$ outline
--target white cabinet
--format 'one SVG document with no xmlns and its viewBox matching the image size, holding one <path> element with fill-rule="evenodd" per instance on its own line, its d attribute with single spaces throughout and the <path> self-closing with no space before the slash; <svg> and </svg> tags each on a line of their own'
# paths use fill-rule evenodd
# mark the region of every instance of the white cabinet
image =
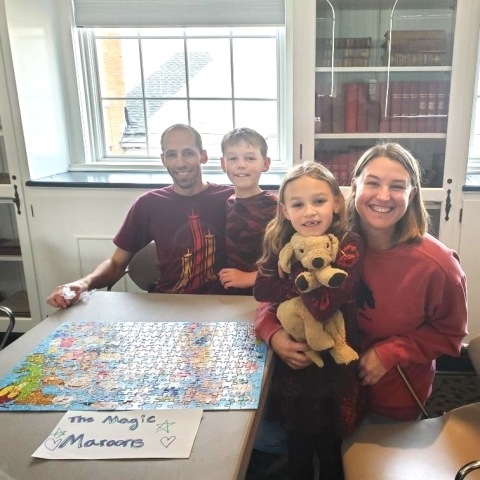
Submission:
<svg viewBox="0 0 480 480">
<path fill-rule="evenodd" d="M 432 217 L 432 231 L 447 245 L 458 249 L 462 192 L 465 177 L 474 82 L 473 68 L 475 64 L 480 16 L 480 2 L 475 0 L 300 0 L 293 2 L 291 20 L 293 43 L 294 101 L 294 157 L 296 161 L 314 159 L 328 166 L 342 185 L 349 186 L 352 167 L 361 154 L 372 145 L 384 141 L 398 142 L 410 150 L 420 162 L 425 173 L 423 193 Z"/>
<path fill-rule="evenodd" d="M 9 40 L 4 36 L 5 30 L 0 22 L 0 159 L 0 304 L 11 308 L 17 319 L 15 332 L 23 332 L 29 329 L 33 323 L 40 321 L 40 312 L 32 254 L 30 246 L 28 222 L 29 208 L 25 203 L 24 190 L 20 168 L 21 147 L 17 140 L 23 136 L 14 127 L 16 93 L 13 75 L 13 69 L 5 43 Z M 0 332 L 5 332 L 7 325 L 7 318 L 3 315 L 0 319 Z M 0 21 L 3 13 L 0 10 Z"/>
</svg>

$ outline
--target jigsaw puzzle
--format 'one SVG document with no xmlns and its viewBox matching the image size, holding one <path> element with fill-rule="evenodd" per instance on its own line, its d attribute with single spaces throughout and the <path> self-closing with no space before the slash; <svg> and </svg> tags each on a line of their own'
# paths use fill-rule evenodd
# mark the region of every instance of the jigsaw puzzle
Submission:
<svg viewBox="0 0 480 480">
<path fill-rule="evenodd" d="M 257 409 L 267 351 L 266 345 L 254 337 L 253 325 L 239 322 L 192 323 L 188 322 L 80 322 L 69 322 L 61 325 L 8 374 L 0 380 L 0 410 L 10 411 L 121 410 L 181 408 L 225 409 Z"/>
</svg>

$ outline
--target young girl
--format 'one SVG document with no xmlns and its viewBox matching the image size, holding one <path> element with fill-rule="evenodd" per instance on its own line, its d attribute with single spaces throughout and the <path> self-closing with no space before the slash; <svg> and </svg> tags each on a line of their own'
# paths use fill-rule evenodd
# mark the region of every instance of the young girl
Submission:
<svg viewBox="0 0 480 480">
<path fill-rule="evenodd" d="M 358 351 L 359 344 L 355 327 L 355 293 L 361 272 L 363 245 L 361 239 L 357 234 L 346 231 L 347 220 L 344 198 L 334 177 L 329 170 L 317 163 L 307 162 L 293 168 L 285 177 L 279 191 L 279 203 L 275 219 L 271 221 L 267 227 L 264 239 L 263 254 L 259 261 L 259 272 L 254 287 L 254 296 L 260 302 L 273 302 L 273 308 L 283 301 L 300 295 L 312 315 L 321 323 L 329 318 L 335 310 L 340 310 L 344 316 L 348 344 Z M 351 432 L 363 419 L 364 390 L 361 386 L 357 374 L 358 361 L 343 366 L 336 364 L 328 353 L 321 354 L 326 366 L 318 368 L 302 353 L 310 348 L 303 342 L 295 342 L 285 331 L 279 323 L 261 322 L 262 315 L 257 315 L 255 327 L 257 335 L 269 344 L 282 361 L 277 361 L 272 383 L 273 404 L 271 410 L 276 412 L 287 432 L 288 464 L 289 476 L 293 479 L 312 480 L 314 476 L 314 456 L 317 455 L 321 480 L 342 480 L 343 473 L 340 447 L 342 436 Z M 281 278 L 278 272 L 278 256 L 281 249 L 290 239 L 295 232 L 308 236 L 319 236 L 329 232 L 339 238 L 340 246 L 336 261 L 331 265 L 344 270 L 348 273 L 347 280 L 338 288 L 322 287 L 306 294 L 299 292 L 294 283 L 295 277 L 304 270 L 299 261 L 293 264 L 290 278 Z M 266 303 L 260 308 L 268 308 Z"/>
</svg>

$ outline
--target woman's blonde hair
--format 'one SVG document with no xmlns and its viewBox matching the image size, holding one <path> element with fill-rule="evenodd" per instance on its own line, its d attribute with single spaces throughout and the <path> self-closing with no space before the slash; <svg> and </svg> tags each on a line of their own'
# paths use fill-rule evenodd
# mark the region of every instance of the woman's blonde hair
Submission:
<svg viewBox="0 0 480 480">
<path fill-rule="evenodd" d="M 309 161 L 294 167 L 286 174 L 280 187 L 279 192 L 277 210 L 275 218 L 267 225 L 264 237 L 262 255 L 257 263 L 259 271 L 263 276 L 272 276 L 276 271 L 265 270 L 265 266 L 269 264 L 272 257 L 277 256 L 282 248 L 291 238 L 295 231 L 290 221 L 283 214 L 283 206 L 285 202 L 285 190 L 287 185 L 291 182 L 301 177 L 306 176 L 328 183 L 332 191 L 333 196 L 338 203 L 339 211 L 333 214 L 333 221 L 327 232 L 335 235 L 341 239 L 347 228 L 347 218 L 345 204 L 345 200 L 337 181 L 331 172 L 321 164 Z"/>
<path fill-rule="evenodd" d="M 408 206 L 404 215 L 395 225 L 394 239 L 395 244 L 403 243 L 417 239 L 423 238 L 427 232 L 430 220 L 421 195 L 421 168 L 418 162 L 410 152 L 398 143 L 382 143 L 372 147 L 363 154 L 358 161 L 353 171 L 352 178 L 356 181 L 368 163 L 375 158 L 384 157 L 400 163 L 407 171 L 410 177 L 412 188 L 416 188 L 416 193 Z M 351 230 L 363 236 L 361 224 L 361 219 L 355 207 L 355 192 L 353 189 L 347 199 L 347 211 L 349 227 Z"/>
</svg>

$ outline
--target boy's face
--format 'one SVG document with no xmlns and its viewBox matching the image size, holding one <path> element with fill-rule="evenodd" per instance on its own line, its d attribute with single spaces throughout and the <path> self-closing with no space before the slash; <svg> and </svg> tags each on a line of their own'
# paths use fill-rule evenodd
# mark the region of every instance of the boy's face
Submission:
<svg viewBox="0 0 480 480">
<path fill-rule="evenodd" d="M 203 185 L 201 169 L 201 164 L 206 163 L 208 158 L 205 150 L 201 151 L 197 147 L 193 134 L 187 130 L 180 128 L 170 131 L 164 138 L 163 151 L 161 157 L 162 161 L 172 178 L 176 192 L 185 195 L 195 195 L 203 190 Z"/>
<path fill-rule="evenodd" d="M 235 144 L 230 144 L 226 146 L 221 162 L 222 168 L 226 173 L 235 188 L 236 197 L 249 197 L 257 194 L 261 191 L 258 185 L 261 173 L 267 171 L 270 165 L 270 158 L 262 156 L 259 148 L 247 143 L 243 140 Z"/>
</svg>

